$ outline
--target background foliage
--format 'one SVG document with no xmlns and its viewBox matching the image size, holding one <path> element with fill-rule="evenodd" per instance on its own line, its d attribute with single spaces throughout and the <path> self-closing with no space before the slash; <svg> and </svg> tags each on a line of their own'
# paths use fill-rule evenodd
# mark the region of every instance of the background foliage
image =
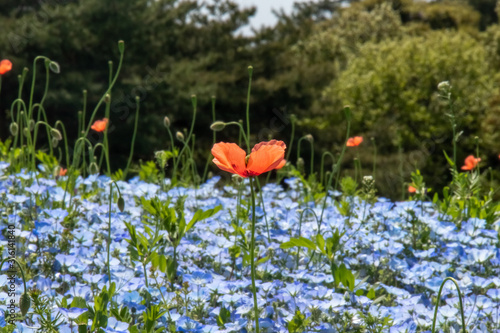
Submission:
<svg viewBox="0 0 500 333">
<path fill-rule="evenodd" d="M 442 152 L 451 148 L 451 126 L 445 114 L 448 107 L 437 98 L 437 83 L 450 80 L 461 132 L 458 161 L 475 152 L 475 135 L 480 137 L 480 156 L 491 166 L 498 166 L 500 149 L 500 96 L 498 88 L 500 68 L 500 34 L 495 0 L 446 1 L 376 0 L 352 1 L 349 7 L 341 7 L 338 1 L 326 0 L 311 4 L 297 4 L 292 14 L 276 13 L 279 19 L 277 25 L 256 31 L 253 37 L 242 36 L 239 32 L 256 8 L 241 8 L 237 1 L 221 0 L 205 4 L 200 1 L 161 0 L 69 1 L 57 0 L 45 1 L 23 0 L 5 2 L 0 9 L 0 58 L 10 58 L 14 64 L 14 70 L 3 77 L 0 104 L 0 139 L 8 137 L 10 103 L 17 97 L 17 75 L 39 55 L 47 56 L 61 65 L 61 75 L 51 77 L 50 88 L 46 103 L 50 122 L 62 119 L 68 128 L 76 128 L 77 112 L 82 109 L 83 89 L 88 90 L 88 103 L 90 110 L 97 102 L 109 82 L 108 61 L 117 59 L 116 40 L 126 41 L 126 53 L 122 74 L 112 96 L 110 143 L 114 168 L 123 167 L 129 148 L 134 118 L 134 96 L 141 98 L 140 134 L 135 149 L 137 159 L 151 160 L 155 150 L 166 148 L 167 138 L 162 119 L 169 115 L 174 131 L 188 128 L 191 118 L 191 94 L 197 94 L 199 108 L 195 132 L 198 137 L 196 150 L 202 169 L 211 143 L 211 96 L 216 96 L 217 119 L 229 121 L 243 118 L 248 80 L 247 65 L 255 67 L 251 102 L 254 142 L 272 137 L 289 142 L 291 129 L 290 115 L 295 114 L 298 118 L 296 139 L 310 132 L 314 135 L 317 160 L 323 151 L 339 152 L 346 131 L 341 106 L 350 104 L 354 116 L 353 135 L 364 135 L 365 141 L 359 149 L 364 174 L 370 174 L 374 148 L 369 139 L 373 137 L 378 147 L 377 186 L 382 196 L 399 197 L 401 182 L 410 180 L 410 172 L 417 167 L 421 169 L 427 184 L 436 190 L 447 182 L 447 166 Z M 349 150 L 343 168 L 348 174 L 353 167 L 353 152 Z M 39 69 L 37 83 L 38 94 L 42 94 L 44 75 Z M 217 140 L 234 140 L 235 132 L 225 131 Z M 304 144 L 301 156 L 310 156 Z"/>
</svg>

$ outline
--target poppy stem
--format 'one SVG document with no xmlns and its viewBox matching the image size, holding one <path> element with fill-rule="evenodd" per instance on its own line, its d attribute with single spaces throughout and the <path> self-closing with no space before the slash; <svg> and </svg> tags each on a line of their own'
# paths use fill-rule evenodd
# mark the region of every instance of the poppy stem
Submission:
<svg viewBox="0 0 500 333">
<path fill-rule="evenodd" d="M 131 147 L 128 161 L 124 172 L 123 173 L 122 179 L 125 180 L 131 163 L 134 151 L 134 147 L 136 135 L 137 131 L 139 114 L 140 104 L 140 100 L 138 96 L 137 95 L 135 99 L 136 101 L 136 112 L 134 126 L 134 131 L 133 133 Z"/>
<path fill-rule="evenodd" d="M 247 97 L 246 110 L 246 114 L 247 134 L 247 149 L 248 155 L 250 152 L 250 144 L 249 146 L 250 130 L 249 111 L 250 100 L 251 88 L 253 70 L 253 66 L 248 66 L 249 82 Z"/>
<path fill-rule="evenodd" d="M 454 283 L 458 293 L 459 303 L 461 314 L 462 327 L 462 331 L 465 333 L 466 331 L 466 326 L 464 316 L 464 312 L 463 308 L 461 292 L 457 282 L 454 278 L 450 277 L 446 277 L 443 281 L 438 292 L 436 303 L 435 311 L 434 312 L 432 328 L 431 332 L 434 333 L 435 331 L 435 326 L 437 317 L 437 313 L 442 290 L 445 284 L 448 280 L 452 281 Z"/>
<path fill-rule="evenodd" d="M 255 253 L 255 226 L 256 222 L 255 209 L 255 200 L 254 181 L 253 177 L 249 177 L 250 181 L 251 197 L 252 210 L 251 239 L 250 249 L 251 263 L 251 268 L 252 288 L 254 303 L 254 311 L 255 319 L 256 333 L 259 333 L 259 312 L 257 302 L 257 298 L 255 280 L 255 274 L 256 276 L 255 267 L 255 263 L 254 259 Z"/>
</svg>

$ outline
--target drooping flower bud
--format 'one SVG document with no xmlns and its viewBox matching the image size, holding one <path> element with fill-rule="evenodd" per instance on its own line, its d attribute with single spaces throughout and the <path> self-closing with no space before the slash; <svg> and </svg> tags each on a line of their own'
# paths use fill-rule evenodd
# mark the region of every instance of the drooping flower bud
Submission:
<svg viewBox="0 0 500 333">
<path fill-rule="evenodd" d="M 22 294 L 20 298 L 19 304 L 22 315 L 25 316 L 28 312 L 30 308 L 31 302 L 30 297 L 26 292 Z"/>
<path fill-rule="evenodd" d="M 35 121 L 32 119 L 31 118 L 28 122 L 29 131 L 32 132 L 35 126 Z"/>
<path fill-rule="evenodd" d="M 92 162 L 92 164 L 91 162 L 88 168 L 88 172 L 91 174 L 98 174 L 99 170 L 98 166 L 96 162 Z"/>
<path fill-rule="evenodd" d="M 169 117 L 165 116 L 163 122 L 164 126 L 167 128 L 171 127 L 170 126 L 170 121 Z"/>
<path fill-rule="evenodd" d="M 221 131 L 225 128 L 226 124 L 224 122 L 220 121 L 215 121 L 215 122 L 211 124 L 210 128 L 211 130 L 216 132 Z"/>
<path fill-rule="evenodd" d="M 125 207 L 125 203 L 123 198 L 120 196 L 118 199 L 118 200 L 117 204 L 120 211 L 123 212 Z"/>
<path fill-rule="evenodd" d="M 182 132 L 178 131 L 177 130 L 176 135 L 177 140 L 178 140 L 182 142 L 184 142 L 184 134 Z"/>
<path fill-rule="evenodd" d="M 306 140 L 311 143 L 315 142 L 314 141 L 314 139 L 312 135 L 310 134 L 308 134 L 304 136 L 305 140 Z"/>
<path fill-rule="evenodd" d="M 52 147 L 55 148 L 58 146 L 59 140 L 55 139 L 57 138 L 52 137 L 51 142 Z"/>
<path fill-rule="evenodd" d="M 62 140 L 62 136 L 60 132 L 60 131 L 55 128 L 52 128 L 50 132 L 53 138 L 59 141 Z"/>
<path fill-rule="evenodd" d="M 61 73 L 60 72 L 60 66 L 57 62 L 53 61 L 50 61 L 49 65 L 49 69 L 53 72 L 57 74 Z"/>
<path fill-rule="evenodd" d="M 17 123 L 16 122 L 12 122 L 10 125 L 9 129 L 12 136 L 16 136 L 18 133 L 19 127 Z"/>
</svg>

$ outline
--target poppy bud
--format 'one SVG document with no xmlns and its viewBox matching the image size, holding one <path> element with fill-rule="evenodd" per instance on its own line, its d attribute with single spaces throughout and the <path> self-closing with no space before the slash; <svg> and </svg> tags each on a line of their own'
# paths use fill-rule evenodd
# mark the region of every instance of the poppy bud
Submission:
<svg viewBox="0 0 500 333">
<path fill-rule="evenodd" d="M 26 137 L 28 137 L 29 133 L 29 131 L 27 127 L 23 128 L 23 135 Z"/>
<path fill-rule="evenodd" d="M 56 148 L 58 146 L 59 140 L 57 140 L 57 139 L 53 137 L 51 140 L 51 144 L 53 148 Z"/>
<path fill-rule="evenodd" d="M 312 135 L 310 134 L 305 135 L 304 137 L 308 142 L 313 143 L 314 139 Z"/>
<path fill-rule="evenodd" d="M 197 104 L 197 98 L 195 94 L 192 94 L 191 97 L 192 104 L 193 108 L 196 108 Z"/>
<path fill-rule="evenodd" d="M 125 207 L 125 203 L 123 198 L 120 196 L 118 199 L 118 200 L 117 204 L 120 211 L 123 212 Z"/>
<path fill-rule="evenodd" d="M 301 157 L 300 156 L 297 160 L 297 169 L 298 169 L 300 173 L 304 173 L 305 171 L 305 163 L 303 158 Z"/>
<path fill-rule="evenodd" d="M 253 72 L 253 66 L 248 66 L 248 72 L 249 76 L 252 76 Z"/>
<path fill-rule="evenodd" d="M 165 115 L 163 122 L 164 126 L 167 128 L 171 127 L 170 126 L 170 121 L 168 117 L 166 116 Z"/>
<path fill-rule="evenodd" d="M 60 67 L 58 63 L 54 61 L 50 61 L 49 65 L 49 69 L 53 72 L 57 74 L 61 73 L 60 72 Z"/>
<path fill-rule="evenodd" d="M 59 141 L 62 140 L 62 136 L 59 130 L 58 130 L 54 128 L 52 128 L 50 132 L 53 138 Z"/>
<path fill-rule="evenodd" d="M 28 122 L 29 131 L 31 131 L 29 132 L 33 131 L 34 127 L 35 127 L 35 123 L 33 119 L 30 119 Z"/>
<path fill-rule="evenodd" d="M 107 104 L 109 103 L 111 98 L 110 94 L 106 94 L 104 98 L 104 102 Z"/>
<path fill-rule="evenodd" d="M 184 134 L 182 132 L 178 131 L 177 130 L 176 135 L 177 140 L 181 141 L 182 143 L 184 140 Z"/>
<path fill-rule="evenodd" d="M 225 128 L 226 124 L 224 122 L 220 121 L 215 121 L 217 122 L 212 123 L 210 127 L 211 130 L 216 132 L 221 131 Z"/>
<path fill-rule="evenodd" d="M 28 312 L 30 308 L 31 302 L 30 297 L 26 292 L 22 294 L 20 298 L 19 304 L 22 315 L 25 316 Z"/>
<path fill-rule="evenodd" d="M 91 162 L 88 168 L 88 172 L 91 174 L 96 174 L 100 171 L 99 170 L 98 166 L 96 162 L 92 162 L 92 164 Z"/>
<path fill-rule="evenodd" d="M 9 129 L 12 136 L 16 136 L 18 134 L 18 130 L 19 128 L 17 123 L 16 122 L 12 122 L 10 125 Z"/>
<path fill-rule="evenodd" d="M 118 41 L 118 48 L 120 53 L 123 53 L 124 51 L 125 44 L 123 40 L 119 40 L 121 41 Z"/>
</svg>

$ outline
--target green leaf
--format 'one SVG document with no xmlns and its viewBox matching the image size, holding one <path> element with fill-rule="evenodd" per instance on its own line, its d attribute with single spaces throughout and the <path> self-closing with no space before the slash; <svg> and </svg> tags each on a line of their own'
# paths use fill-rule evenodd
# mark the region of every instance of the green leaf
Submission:
<svg viewBox="0 0 500 333">
<path fill-rule="evenodd" d="M 220 205 L 205 211 L 198 209 L 195 213 L 193 217 L 188 224 L 186 228 L 186 232 L 190 230 L 194 225 L 196 223 L 212 216 L 222 209 L 222 205 Z"/>
<path fill-rule="evenodd" d="M 319 233 L 318 233 L 316 238 L 317 246 L 322 253 L 326 255 L 327 254 L 325 248 L 325 241 L 323 236 Z"/>
<path fill-rule="evenodd" d="M 367 294 L 366 297 L 370 299 L 370 300 L 374 300 L 376 295 L 375 292 L 374 288 L 370 288 L 370 289 Z"/>
<path fill-rule="evenodd" d="M 271 258 L 268 257 L 264 257 L 260 259 L 256 262 L 256 266 L 257 266 L 266 262 Z"/>
<path fill-rule="evenodd" d="M 317 248 L 316 244 L 307 238 L 301 237 L 297 238 L 291 238 L 290 241 L 281 244 L 280 248 L 284 249 L 288 249 L 296 246 L 299 247 L 304 247 L 308 248 L 312 250 L 316 250 Z"/>
</svg>

